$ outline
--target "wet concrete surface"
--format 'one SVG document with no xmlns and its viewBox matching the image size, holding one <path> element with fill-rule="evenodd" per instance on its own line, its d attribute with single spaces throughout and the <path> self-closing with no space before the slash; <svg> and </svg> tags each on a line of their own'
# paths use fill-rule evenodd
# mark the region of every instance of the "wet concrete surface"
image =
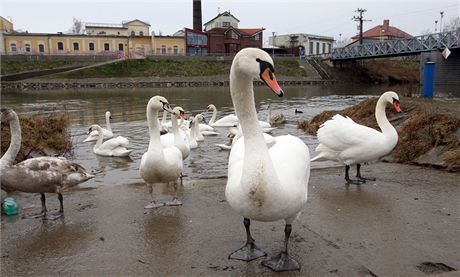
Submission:
<svg viewBox="0 0 460 277">
<path fill-rule="evenodd" d="M 142 209 L 151 200 L 145 185 L 109 185 L 91 189 L 75 189 L 64 194 L 65 218 L 54 221 L 43 221 L 39 219 L 21 219 L 20 215 L 9 217 L 2 215 L 1 228 L 1 276 L 223 276 L 266 276 L 279 275 L 260 265 L 262 258 L 248 263 L 227 259 L 228 254 L 242 245 L 245 235 L 241 217 L 226 204 L 224 193 L 226 179 L 189 180 L 180 189 L 181 207 L 166 207 L 156 210 Z M 377 177 L 377 181 L 358 186 L 344 184 L 344 168 L 332 168 L 312 170 L 308 202 L 298 220 L 294 222 L 290 248 L 291 254 L 302 263 L 301 271 L 280 273 L 284 276 L 423 276 L 440 273 L 444 276 L 459 276 L 460 264 L 460 174 L 413 166 L 384 163 L 363 166 L 362 174 Z M 271 223 L 252 222 L 251 228 L 257 244 L 270 255 L 275 255 L 282 248 L 284 221 Z M 32 207 L 20 213 L 40 211 L 39 195 L 13 193 L 13 197 L 24 207 Z M 170 200 L 170 192 L 168 187 L 155 187 L 155 195 L 160 200 Z M 58 209 L 57 196 L 48 194 L 48 209 Z"/>
</svg>

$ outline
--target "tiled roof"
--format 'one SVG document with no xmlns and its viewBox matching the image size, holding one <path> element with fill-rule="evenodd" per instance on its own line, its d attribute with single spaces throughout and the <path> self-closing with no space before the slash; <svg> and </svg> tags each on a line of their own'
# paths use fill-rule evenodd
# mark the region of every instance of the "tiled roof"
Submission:
<svg viewBox="0 0 460 277">
<path fill-rule="evenodd" d="M 387 38 L 409 38 L 413 37 L 409 34 L 395 27 L 390 26 L 389 24 L 389 20 L 384 20 L 384 24 L 382 25 L 378 25 L 364 32 L 363 33 L 363 38 L 378 38 L 382 37 Z M 359 39 L 359 35 L 355 35 L 357 36 L 352 37 L 352 39 Z"/>
<path fill-rule="evenodd" d="M 241 28 L 237 30 L 239 30 L 239 31 L 248 35 L 254 35 L 266 29 L 262 28 Z"/>
<path fill-rule="evenodd" d="M 264 30 L 264 28 L 252 28 L 246 29 L 248 28 L 241 29 L 230 27 L 226 28 L 214 28 L 206 32 L 206 33 L 213 34 L 223 34 L 227 32 L 227 31 L 231 29 L 241 34 L 251 36 L 256 34 Z"/>
</svg>

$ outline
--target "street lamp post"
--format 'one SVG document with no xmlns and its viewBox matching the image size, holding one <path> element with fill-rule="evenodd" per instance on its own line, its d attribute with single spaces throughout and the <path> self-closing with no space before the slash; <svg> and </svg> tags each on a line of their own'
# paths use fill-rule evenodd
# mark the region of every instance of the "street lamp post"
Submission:
<svg viewBox="0 0 460 277">
<path fill-rule="evenodd" d="M 443 19 L 444 11 L 441 11 L 440 14 L 441 18 L 440 16 L 440 24 L 439 31 L 442 32 L 443 31 L 442 26 L 443 28 L 442 23 Z"/>
<path fill-rule="evenodd" d="M 435 34 L 437 31 L 437 26 L 438 20 L 433 21 L 435 22 Z"/>
</svg>

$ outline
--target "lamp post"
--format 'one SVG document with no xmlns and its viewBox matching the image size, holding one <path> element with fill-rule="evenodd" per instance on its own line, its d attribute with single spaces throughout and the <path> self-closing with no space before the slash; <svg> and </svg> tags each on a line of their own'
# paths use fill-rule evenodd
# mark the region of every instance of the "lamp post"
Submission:
<svg viewBox="0 0 460 277">
<path fill-rule="evenodd" d="M 437 31 L 437 26 L 438 20 L 433 21 L 435 22 L 435 34 Z"/>
<path fill-rule="evenodd" d="M 443 28 L 442 23 L 444 13 L 444 11 L 441 11 L 440 14 L 440 22 L 439 31 L 442 32 L 443 31 L 442 26 Z"/>
<path fill-rule="evenodd" d="M 272 57 L 274 60 L 274 55 L 275 51 L 274 46 L 275 48 L 275 32 L 272 32 L 273 41 L 272 42 Z"/>
<path fill-rule="evenodd" d="M 342 38 L 341 40 L 342 33 L 339 33 L 339 44 L 341 44 L 337 46 L 342 47 L 343 46 L 342 43 Z"/>
</svg>

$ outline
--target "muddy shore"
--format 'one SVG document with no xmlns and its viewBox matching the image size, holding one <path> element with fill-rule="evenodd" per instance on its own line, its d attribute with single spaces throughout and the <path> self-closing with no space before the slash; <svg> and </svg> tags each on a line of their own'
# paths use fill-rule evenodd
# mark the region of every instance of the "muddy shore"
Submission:
<svg viewBox="0 0 460 277">
<path fill-rule="evenodd" d="M 188 180 L 180 190 L 183 207 L 166 207 L 156 210 L 144 210 L 143 206 L 150 201 L 145 185 L 109 185 L 93 189 L 75 189 L 64 194 L 66 218 L 50 222 L 37 219 L 22 219 L 18 216 L 7 217 L 2 214 L 1 235 L 1 276 L 10 276 L 235 276 L 278 275 L 260 265 L 262 258 L 249 263 L 227 259 L 228 254 L 240 246 L 245 236 L 241 218 L 226 203 L 224 193 L 226 179 Z M 387 163 L 377 163 L 363 167 L 363 174 L 377 177 L 377 181 L 358 186 L 344 186 L 343 168 L 332 168 L 313 170 L 309 184 L 309 200 L 300 217 L 294 224 L 290 248 L 292 255 L 302 263 L 301 271 L 281 274 L 285 276 L 423 276 L 442 272 L 442 276 L 459 276 L 460 262 L 460 206 L 458 200 L 460 196 L 460 173 L 452 173 L 415 166 Z M 282 246 L 284 223 L 280 221 L 273 223 L 252 222 L 252 231 L 258 245 L 270 255 L 275 255 Z M 13 193 L 16 200 L 29 212 L 40 211 L 39 195 Z M 156 187 L 155 194 L 159 200 L 169 200 L 168 188 Z M 59 203 L 54 195 L 48 195 L 49 209 L 56 209 Z"/>
</svg>

